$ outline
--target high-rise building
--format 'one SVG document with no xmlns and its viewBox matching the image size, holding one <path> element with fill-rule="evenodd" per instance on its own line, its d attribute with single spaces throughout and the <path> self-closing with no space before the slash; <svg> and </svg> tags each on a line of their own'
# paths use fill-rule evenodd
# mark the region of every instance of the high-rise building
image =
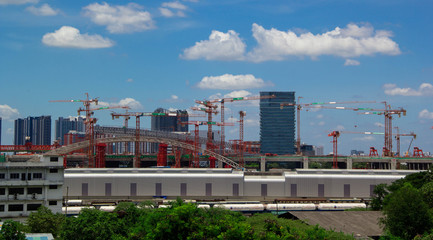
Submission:
<svg viewBox="0 0 433 240">
<path fill-rule="evenodd" d="M 152 117 L 151 122 L 151 130 L 158 131 L 180 132 L 188 132 L 188 124 L 182 125 L 181 122 L 187 122 L 188 120 L 188 112 L 185 110 L 181 110 L 171 111 L 161 108 L 159 108 L 154 111 L 154 113 L 171 113 L 175 112 L 176 114 L 180 115 L 180 117 L 174 116 L 158 116 Z"/>
<path fill-rule="evenodd" d="M 260 99 L 260 133 L 261 153 L 270 153 L 282 155 L 283 154 L 295 154 L 295 106 L 285 106 L 284 108 L 280 108 L 280 103 L 295 103 L 295 92 L 260 92 L 260 96 L 275 96 L 272 98 L 268 98 Z"/>
<path fill-rule="evenodd" d="M 24 145 L 26 141 L 26 137 L 34 145 L 51 145 L 51 116 L 42 116 L 38 117 L 29 117 L 22 119 L 16 119 L 14 129 L 14 145 Z"/>
<path fill-rule="evenodd" d="M 315 146 L 315 155 L 318 156 L 323 156 L 324 154 L 324 147 L 322 146 Z"/>
<path fill-rule="evenodd" d="M 64 136 L 72 131 L 75 133 L 84 133 L 85 131 L 85 126 L 84 122 L 86 118 L 79 116 L 77 117 L 71 117 L 67 118 L 59 117 L 58 120 L 55 120 L 55 138 L 56 140 L 60 140 L 59 143 L 60 145 L 64 145 Z"/>
</svg>

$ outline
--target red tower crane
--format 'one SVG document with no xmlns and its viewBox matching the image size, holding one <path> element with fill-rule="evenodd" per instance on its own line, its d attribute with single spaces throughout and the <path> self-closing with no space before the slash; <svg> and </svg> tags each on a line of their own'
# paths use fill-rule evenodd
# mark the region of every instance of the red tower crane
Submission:
<svg viewBox="0 0 433 240">
<path fill-rule="evenodd" d="M 208 122 L 213 122 L 212 119 L 212 114 L 216 114 L 219 112 L 216 110 L 217 106 L 209 102 L 201 101 L 196 101 L 196 103 L 199 103 L 205 106 L 205 108 L 201 107 L 191 107 L 192 110 L 199 111 L 203 111 L 206 113 L 207 113 L 208 118 Z M 206 149 L 211 150 L 215 148 L 215 147 L 212 142 L 212 124 L 207 124 L 208 126 L 207 140 Z"/>
<path fill-rule="evenodd" d="M 340 133 L 357 134 L 376 135 L 384 135 L 384 133 L 378 132 L 361 132 L 343 131 L 334 131 L 330 133 L 329 132 L 328 136 L 333 137 L 333 168 L 338 168 L 338 151 L 337 153 L 338 147 L 338 141 L 337 143 L 338 137 L 342 134 Z M 370 151 L 372 150 L 370 147 Z"/>
<path fill-rule="evenodd" d="M 385 134 L 384 132 L 385 137 L 384 146 L 383 151 L 384 149 L 383 155 L 386 156 L 392 156 L 392 120 L 393 116 L 391 115 L 397 115 L 401 118 L 401 115 L 406 116 L 406 110 L 402 108 L 396 109 L 391 109 L 391 107 L 389 104 L 388 106 L 386 102 L 382 102 L 385 104 L 385 109 L 360 109 L 358 110 L 363 110 L 372 111 L 370 112 L 363 112 L 358 114 L 372 115 L 370 114 L 377 115 L 384 115 L 385 119 Z"/>
<path fill-rule="evenodd" d="M 234 126 L 234 124 L 232 123 L 224 123 L 214 122 L 196 121 L 190 121 L 186 122 L 181 122 L 181 124 L 186 125 L 193 125 L 195 126 L 194 137 L 195 135 L 194 144 L 193 161 L 190 165 L 190 167 L 199 167 L 199 157 L 198 153 L 199 145 L 199 126 L 202 125 L 214 125 L 219 126 L 223 125 L 228 126 Z"/>
<path fill-rule="evenodd" d="M 304 108 L 326 108 L 333 109 L 352 110 L 360 110 L 360 109 L 341 107 L 328 107 L 322 106 L 320 105 L 335 104 L 343 104 L 364 103 L 375 103 L 375 101 L 355 101 L 333 102 L 323 102 L 305 103 L 301 104 L 300 102 L 301 96 L 298 96 L 298 103 L 288 102 L 284 102 L 280 104 L 280 108 L 282 109 L 287 106 L 296 106 L 297 114 L 297 140 L 296 138 L 297 154 L 301 156 L 301 145 L 300 124 L 300 111 Z"/>
<path fill-rule="evenodd" d="M 269 96 L 259 96 L 243 97 L 223 98 L 216 99 L 210 100 L 204 100 L 202 101 L 198 100 L 194 101 L 199 104 L 201 104 L 205 106 L 209 109 L 209 108 L 213 108 L 215 109 L 218 107 L 213 103 L 220 103 L 221 105 L 221 123 L 225 123 L 225 103 L 228 102 L 233 102 L 249 100 L 256 100 L 263 99 L 276 98 L 274 97 L 276 96 L 273 95 Z M 225 125 L 221 125 L 221 139 L 220 146 L 222 150 L 223 153 L 225 153 L 225 149 L 224 145 L 225 139 Z M 211 121 L 211 119 L 209 120 L 207 121 Z M 209 132 L 209 127 L 208 130 Z"/>
<path fill-rule="evenodd" d="M 400 137 L 403 136 L 410 136 L 414 138 L 411 140 L 416 139 L 416 134 L 415 134 L 412 132 L 408 134 L 403 134 L 399 133 L 399 127 L 393 127 L 397 130 L 397 134 L 396 132 L 395 137 L 397 145 L 397 149 L 396 156 L 400 157 Z"/>
</svg>

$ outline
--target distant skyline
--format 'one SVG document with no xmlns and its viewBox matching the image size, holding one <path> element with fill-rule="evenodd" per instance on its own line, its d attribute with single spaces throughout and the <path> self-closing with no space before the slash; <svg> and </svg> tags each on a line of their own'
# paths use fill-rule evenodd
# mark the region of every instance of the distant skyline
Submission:
<svg viewBox="0 0 433 240">
<path fill-rule="evenodd" d="M 415 132 L 417 136 L 411 147 L 417 146 L 425 151 L 433 152 L 433 107 L 431 103 L 433 95 L 433 16 L 433 2 L 428 0 L 402 1 L 365 1 L 339 0 L 285 1 L 207 0 L 159 1 L 118 1 L 0 0 L 0 116 L 2 120 L 2 144 L 13 144 L 13 120 L 30 116 L 50 115 L 54 121 L 60 117 L 76 116 L 81 103 L 53 103 L 48 100 L 86 99 L 84 93 L 88 92 L 91 98 L 99 97 L 102 105 L 129 105 L 132 111 L 150 112 L 160 107 L 170 109 L 187 109 L 196 105 L 193 101 L 221 97 L 257 96 L 260 91 L 295 91 L 295 97 L 302 96 L 301 103 L 337 101 L 374 101 L 378 103 L 342 105 L 349 107 L 368 107 L 383 109 L 382 101 L 386 101 L 394 108 L 402 107 L 407 110 L 407 116 L 395 117 L 392 126 L 398 126 L 401 133 Z M 324 154 L 332 152 L 331 138 L 326 135 L 334 130 L 383 132 L 384 116 L 362 115 L 352 111 L 325 109 L 303 109 L 301 113 L 301 140 L 309 145 L 324 146 Z M 258 100 L 226 104 L 226 121 L 236 122 L 236 127 L 226 127 L 226 140 L 238 138 L 238 111 L 245 110 L 245 140 L 259 140 L 259 113 Z M 344 134 L 339 139 L 339 153 L 350 154 L 350 150 L 362 150 L 367 153 L 371 145 L 382 151 L 383 136 Z M 123 120 L 111 120 L 110 111 L 94 111 L 100 125 L 121 126 Z M 411 138 L 401 137 L 401 150 L 407 151 Z M 142 128 L 150 129 L 150 119 L 142 119 Z M 218 114 L 214 120 L 221 120 Z"/>
</svg>

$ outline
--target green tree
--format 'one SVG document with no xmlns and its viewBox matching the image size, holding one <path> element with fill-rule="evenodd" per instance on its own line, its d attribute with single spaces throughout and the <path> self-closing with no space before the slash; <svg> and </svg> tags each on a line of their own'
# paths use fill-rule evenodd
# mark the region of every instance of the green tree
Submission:
<svg viewBox="0 0 433 240">
<path fill-rule="evenodd" d="M 372 209 L 376 211 L 381 210 L 383 206 L 383 202 L 385 198 L 389 193 L 387 189 L 387 185 L 385 184 L 380 184 L 376 186 L 373 191 L 374 195 L 373 199 L 372 197 L 371 205 L 370 205 Z"/>
<path fill-rule="evenodd" d="M 430 208 L 433 208 L 433 181 L 432 181 L 425 183 L 421 188 L 420 190 L 424 198 L 424 201 L 428 204 Z"/>
<path fill-rule="evenodd" d="M 405 239 L 412 239 L 417 235 L 429 231 L 433 225 L 431 215 L 428 206 L 424 201 L 421 193 L 409 183 L 405 183 L 403 187 L 385 197 L 383 210 L 384 216 L 381 221 L 387 231 L 393 235 Z"/>
<path fill-rule="evenodd" d="M 26 223 L 27 223 L 30 232 L 35 233 L 52 233 L 55 238 L 57 237 L 61 229 L 61 227 L 65 219 L 64 215 L 59 213 L 53 214 L 51 210 L 45 206 L 40 206 L 36 212 L 32 212 L 27 219 Z"/>
<path fill-rule="evenodd" d="M 25 240 L 26 238 L 24 233 L 20 230 L 21 228 L 20 223 L 15 221 L 9 220 L 8 220 L 4 222 L 0 231 L 1 239 L 10 240 Z"/>
</svg>

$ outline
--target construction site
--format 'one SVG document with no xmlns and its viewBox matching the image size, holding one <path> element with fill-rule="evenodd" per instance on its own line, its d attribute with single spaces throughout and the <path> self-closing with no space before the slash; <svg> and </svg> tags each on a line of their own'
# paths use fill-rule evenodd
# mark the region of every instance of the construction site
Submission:
<svg viewBox="0 0 433 240">
<path fill-rule="evenodd" d="M 392 120 L 396 117 L 406 116 L 406 110 L 402 108 L 393 108 L 384 101 L 384 109 L 344 107 L 356 103 L 376 103 L 369 101 L 300 103 L 301 96 L 294 102 L 294 92 L 290 102 L 279 99 L 273 102 L 276 94 L 263 94 L 251 97 L 229 98 L 195 101 L 200 107 L 192 107 L 188 111 L 130 112 L 127 106 L 98 107 L 98 98 L 90 98 L 86 92 L 86 98 L 81 100 L 53 100 L 52 102 L 79 103 L 78 114 L 84 113 L 85 133 L 81 134 L 71 132 L 64 135 L 61 145 L 56 141 L 51 145 L 34 145 L 29 141 L 22 145 L 0 145 L 0 152 L 16 153 L 12 155 L 1 154 L 1 158 L 31 159 L 34 153 L 49 156 L 64 156 L 64 168 L 141 168 L 152 167 L 189 168 L 231 168 L 244 171 L 265 171 L 278 169 L 319 168 L 350 169 L 354 168 L 371 169 L 402 169 L 417 170 L 428 169 L 433 159 L 424 155 L 422 150 L 415 146 L 410 150 L 412 142 L 405 153 L 401 154 L 400 137 L 410 137 L 412 141 L 417 137 L 415 133 L 400 133 L 398 127 L 393 127 Z M 309 154 L 301 149 L 300 116 L 302 109 L 333 109 L 355 111 L 359 114 L 370 114 L 384 116 L 384 132 L 330 131 L 329 135 L 333 149 L 332 154 L 324 155 Z M 245 111 L 239 111 L 239 119 L 237 123 L 227 122 L 224 114 L 225 104 L 252 100 L 260 101 L 261 109 L 270 109 L 282 118 L 293 118 L 292 127 L 296 127 L 296 140 L 293 132 L 291 139 L 296 143 L 290 146 L 290 142 L 280 141 L 271 145 L 281 144 L 294 154 L 283 154 L 263 149 L 266 143 L 259 141 L 244 141 L 244 123 Z M 384 135 L 384 144 L 380 154 L 377 147 L 370 147 L 369 155 L 344 156 L 338 153 L 338 141 L 341 134 Z M 93 117 L 96 110 L 120 109 L 125 112 L 111 112 L 112 119 L 123 119 L 123 126 L 111 127 L 97 125 L 97 118 Z M 146 117 L 156 119 L 171 119 L 173 123 L 170 130 L 144 130 L 140 123 L 141 119 Z M 239 139 L 226 140 L 225 133 L 225 126 L 238 127 Z M 199 136 L 200 127 L 207 128 L 207 137 Z M 130 119 L 135 120 L 135 128 L 128 125 Z M 175 126 L 182 126 L 184 131 L 176 131 Z M 265 135 L 265 127 L 261 127 L 261 134 Z M 191 120 L 190 118 L 202 118 L 206 120 Z M 215 128 L 217 128 L 219 137 L 215 137 Z M 190 131 L 185 131 L 189 126 L 194 128 Z M 397 147 L 394 151 L 393 141 Z M 269 105 L 262 106 L 262 102 Z M 282 110 L 289 110 L 288 114 Z"/>
</svg>

